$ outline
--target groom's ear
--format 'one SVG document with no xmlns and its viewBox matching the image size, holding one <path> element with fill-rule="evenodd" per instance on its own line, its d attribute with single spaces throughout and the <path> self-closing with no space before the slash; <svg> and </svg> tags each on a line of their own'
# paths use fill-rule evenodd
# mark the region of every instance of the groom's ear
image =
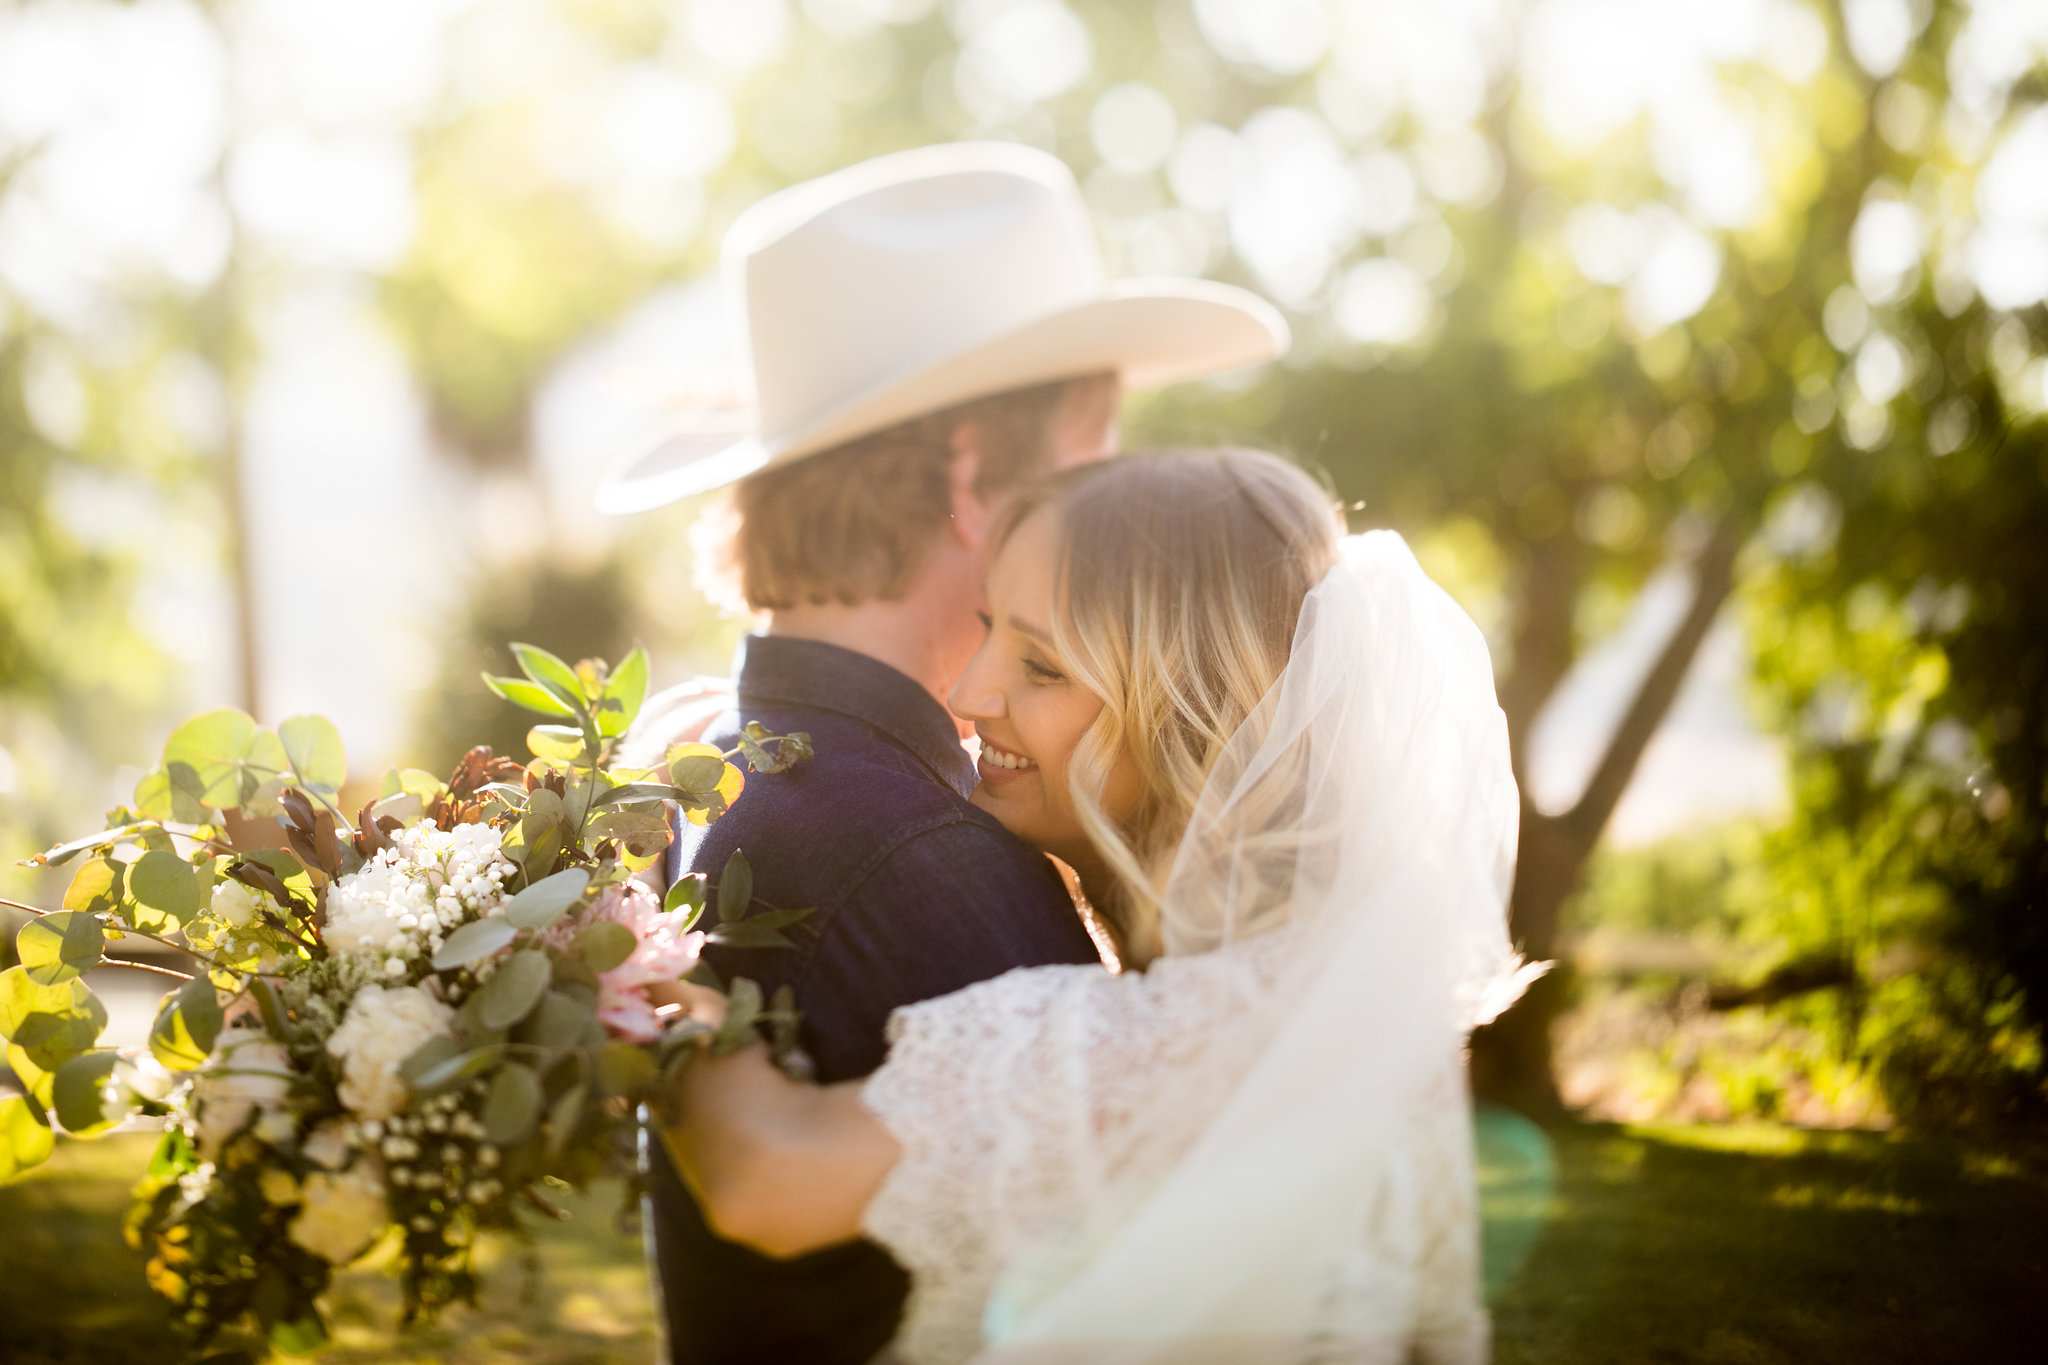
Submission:
<svg viewBox="0 0 2048 1365">
<path fill-rule="evenodd" d="M 973 423 L 964 423 L 954 429 L 950 443 L 953 454 L 948 470 L 950 529 L 956 539 L 970 549 L 979 549 L 986 541 L 994 521 L 995 503 L 979 490 L 982 462 L 979 428 Z"/>
</svg>

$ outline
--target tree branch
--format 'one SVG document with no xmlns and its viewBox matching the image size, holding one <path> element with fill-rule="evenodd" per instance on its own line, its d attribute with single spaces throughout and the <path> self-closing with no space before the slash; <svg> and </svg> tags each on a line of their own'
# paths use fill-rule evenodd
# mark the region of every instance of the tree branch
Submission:
<svg viewBox="0 0 2048 1365">
<path fill-rule="evenodd" d="M 1665 718 L 1701 644 L 1732 589 L 1734 560 L 1741 540 L 1732 517 L 1720 520 L 1693 565 L 1694 595 L 1691 604 L 1635 694 L 1579 801 L 1561 819 L 1588 849 L 1598 838 L 1631 780 L 1646 747 Z"/>
</svg>

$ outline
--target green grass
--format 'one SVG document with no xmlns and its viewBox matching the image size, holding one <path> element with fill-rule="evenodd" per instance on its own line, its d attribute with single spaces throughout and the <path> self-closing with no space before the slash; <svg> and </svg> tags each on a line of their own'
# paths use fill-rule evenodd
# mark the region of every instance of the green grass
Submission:
<svg viewBox="0 0 2048 1365">
<path fill-rule="evenodd" d="M 1547 1134 L 1498 1111 L 1482 1116 L 1481 1147 L 1489 1267 L 1500 1365 L 1686 1362 L 1768 1365 L 1784 1362 L 2032 1362 L 2048 1357 L 2048 1146 L 1997 1149 L 1952 1140 L 1755 1126 L 1564 1127 Z M 337 1339 L 324 1362 L 459 1365 L 642 1365 L 655 1359 L 654 1323 L 638 1246 L 613 1228 L 613 1190 L 572 1201 L 575 1219 L 543 1231 L 530 1252 L 511 1244 L 493 1248 L 482 1310 L 454 1312 L 440 1327 L 395 1335 L 396 1288 L 376 1268 L 343 1275 L 330 1301 Z M 169 1365 L 177 1359 L 161 1311 L 118 1232 L 128 1186 L 146 1156 L 147 1139 L 120 1137 L 97 1143 L 65 1143 L 52 1163 L 0 1192 L 0 1361 L 23 1365 L 112 1361 Z"/>
</svg>

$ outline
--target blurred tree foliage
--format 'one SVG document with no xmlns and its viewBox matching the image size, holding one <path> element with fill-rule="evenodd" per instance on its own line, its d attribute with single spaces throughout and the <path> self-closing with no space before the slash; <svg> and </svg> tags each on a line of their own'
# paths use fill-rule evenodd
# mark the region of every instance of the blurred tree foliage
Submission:
<svg viewBox="0 0 2048 1365">
<path fill-rule="evenodd" d="M 442 411 L 471 450 L 515 446 L 528 396 L 561 346 L 652 279 L 705 269 L 732 214 L 772 186 L 906 145 L 959 136 L 1019 137 L 1058 152 L 1081 174 L 1114 269 L 1233 277 L 1278 299 L 1297 324 L 1296 356 L 1248 384 L 1191 387 L 1134 404 L 1131 439 L 1234 437 L 1282 445 L 1327 468 L 1367 522 L 1404 528 L 1489 626 L 1518 761 L 1536 717 L 1615 603 L 1673 558 L 1692 567 L 1696 600 L 1627 707 L 1583 797 L 1562 813 L 1526 806 L 1514 925 L 1532 956 L 1556 953 L 1567 900 L 1706 631 L 1740 583 L 1770 712 L 1796 736 L 1796 815 L 1767 851 L 1788 890 L 1763 915 L 1793 948 L 1875 962 L 1906 936 L 1950 964 L 1880 988 L 1860 969 L 1837 990 L 1855 1020 L 1886 990 L 1918 992 L 1880 1041 L 1846 1024 L 1867 1056 L 1903 1066 L 1927 1017 L 1974 1021 L 1967 1055 L 2038 1069 L 2039 1028 L 2043 634 L 2038 623 L 2041 402 L 2013 408 L 2002 393 L 2038 380 L 2042 309 L 1994 312 L 1969 287 L 1958 237 L 1986 151 L 2041 103 L 2040 63 L 2007 74 L 1991 110 L 1950 99 L 1952 53 L 1972 6 L 1896 6 L 1904 40 L 1887 56 L 1868 15 L 1797 3 L 1765 8 L 1767 35 L 1719 61 L 1702 119 L 1732 110 L 1756 151 L 1747 207 L 1733 212 L 1697 169 L 1712 157 L 1649 107 L 1591 137 L 1560 134 L 1538 59 L 1562 60 L 1548 5 L 1428 13 L 1366 3 L 810 0 L 798 5 L 695 2 L 670 8 L 615 4 L 526 9 L 518 22 L 607 76 L 609 93 L 565 129 L 534 113 L 548 95 L 512 86 L 422 134 L 422 233 L 389 298 Z M 1481 1069 L 1496 1088 L 1534 1109 L 1554 1107 L 1547 1030 L 1569 986 L 1561 972 L 1481 1042 Z M 1857 724 L 1818 725 L 1846 705 Z"/>
<path fill-rule="evenodd" d="M 1285 447 L 1327 468 L 1364 523 L 1401 527 L 1490 633 L 1518 764 L 1537 716 L 1579 656 L 1651 574 L 1672 561 L 1691 568 L 1696 599 L 1624 711 L 1583 795 L 1564 812 L 1525 807 L 1515 931 L 1534 957 L 1559 952 L 1571 893 L 1708 627 L 1734 598 L 1755 640 L 1761 705 L 1794 746 L 1795 813 L 1761 847 L 1778 890 L 1741 910 L 1789 963 L 1825 959 L 1842 970 L 1776 1009 L 1833 1012 L 1836 1046 L 1930 1100 L 1993 1075 L 2039 1089 L 2043 998 L 2044 755 L 2043 310 L 2037 292 L 1986 303 L 1971 281 L 1987 165 L 2042 120 L 2044 37 L 2004 0 L 1769 0 L 1708 18 L 1689 5 L 1597 7 L 1557 0 L 1429 6 L 1386 0 L 522 0 L 455 11 L 437 45 L 439 94 L 410 125 L 413 226 L 405 259 L 377 273 L 378 295 L 448 449 L 475 467 L 514 471 L 532 458 L 535 398 L 578 348 L 652 290 L 710 269 L 725 225 L 768 189 L 885 151 L 956 136 L 1019 138 L 1058 152 L 1079 173 L 1114 273 L 1205 273 L 1259 288 L 1291 314 L 1297 352 L 1261 374 L 1137 399 L 1130 440 L 1237 438 Z M 0 526 L 0 685 L 10 754 L 32 752 L 31 730 L 137 751 L 106 722 L 160 677 L 128 621 L 124 538 L 78 535 L 112 500 L 57 495 L 68 468 L 169 489 L 173 513 L 233 539 L 202 452 L 234 441 L 136 440 L 162 372 L 218 374 L 241 301 L 224 291 L 168 303 L 117 346 L 0 324 L 0 440 L 8 496 Z M 691 641 L 701 661 L 724 640 L 683 585 L 680 508 L 576 553 L 481 554 L 469 619 L 450 623 L 441 678 L 421 710 L 429 747 L 475 733 L 480 654 L 514 636 L 574 655 Z M 1548 1027 L 1570 984 L 1561 972 L 1481 1041 L 1482 1070 L 1532 1110 L 1554 1106 Z"/>
</svg>

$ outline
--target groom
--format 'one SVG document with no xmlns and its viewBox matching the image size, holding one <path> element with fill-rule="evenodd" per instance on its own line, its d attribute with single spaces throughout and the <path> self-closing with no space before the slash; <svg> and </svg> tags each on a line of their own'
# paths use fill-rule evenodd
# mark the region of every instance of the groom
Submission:
<svg viewBox="0 0 2048 1365">
<path fill-rule="evenodd" d="M 821 1082 L 861 1078 L 883 1062 L 890 1011 L 1026 965 L 1098 961 L 1098 954 L 1052 864 L 967 800 L 977 775 L 943 699 L 978 645 L 989 532 L 1008 492 L 1033 476 L 1110 453 L 1120 393 L 1267 359 L 1284 346 L 1285 328 L 1271 308 L 1241 291 L 1195 279 L 1105 283 L 1088 218 L 1070 173 L 1052 156 L 1007 144 L 954 144 L 891 155 L 770 196 L 739 218 L 723 243 L 727 291 L 744 326 L 755 394 L 750 430 L 733 442 L 678 432 L 617 473 L 599 497 L 609 511 L 637 510 L 735 482 L 722 523 L 724 568 L 764 625 L 739 650 L 732 697 L 702 738 L 730 749 L 747 721 L 812 735 L 816 759 L 782 774 L 750 776 L 744 797 L 714 826 L 678 825 L 666 872 L 719 874 L 733 850 L 746 850 L 758 905 L 815 908 L 792 950 L 708 950 L 718 976 L 792 987 Z M 673 1365 L 867 1362 L 893 1337 L 909 1282 L 885 1251 L 864 1241 L 781 1262 L 719 1238 L 706 1224 L 659 1143 L 648 1144 L 649 1238 Z M 693 734 L 692 693 L 653 699 L 633 739 L 644 755 Z"/>
</svg>

